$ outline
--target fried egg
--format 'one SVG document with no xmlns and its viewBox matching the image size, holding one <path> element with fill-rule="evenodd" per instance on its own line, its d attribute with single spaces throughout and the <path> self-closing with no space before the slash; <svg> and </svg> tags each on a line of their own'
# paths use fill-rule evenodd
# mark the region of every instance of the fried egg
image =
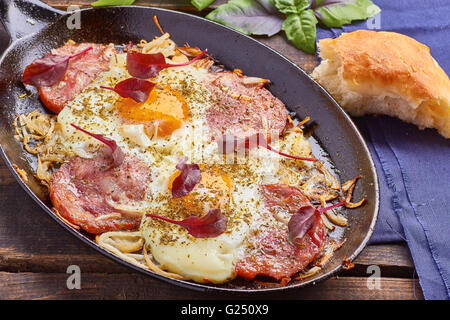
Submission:
<svg viewBox="0 0 450 320">
<path fill-rule="evenodd" d="M 215 102 L 214 97 L 206 85 L 209 70 L 191 65 L 164 69 L 152 81 L 157 84 L 145 102 L 138 103 L 129 98 L 122 98 L 112 91 L 99 86 L 112 87 L 118 82 L 130 77 L 126 68 L 126 55 L 118 53 L 111 61 L 110 70 L 104 73 L 65 107 L 59 114 L 57 120 L 63 139 L 63 145 L 75 155 L 86 158 L 94 157 L 102 144 L 98 141 L 72 127 L 71 122 L 92 133 L 98 133 L 115 140 L 125 154 L 130 154 L 144 161 L 152 170 L 152 180 L 150 184 L 152 199 L 145 203 L 140 230 L 153 257 L 161 268 L 198 282 L 222 283 L 236 277 L 235 266 L 249 244 L 249 236 L 262 225 L 278 223 L 263 203 L 259 185 L 281 183 L 296 186 L 300 181 L 307 182 L 310 177 L 307 173 L 315 164 L 298 160 L 282 159 L 280 155 L 263 148 L 256 148 L 248 151 L 248 156 L 237 157 L 219 154 L 218 145 L 209 132 L 205 114 L 207 109 Z M 195 238 L 181 227 L 145 216 L 145 212 L 180 220 L 192 215 L 202 215 L 210 209 L 219 207 L 228 219 L 227 231 L 215 238 Z M 179 172 L 176 167 L 182 157 L 187 157 L 190 163 L 199 163 L 202 173 L 201 181 L 190 194 L 174 200 L 171 195 L 171 184 Z M 281 140 L 273 142 L 273 148 L 299 156 L 310 156 L 311 148 L 307 139 L 299 131 L 285 135 Z"/>
</svg>

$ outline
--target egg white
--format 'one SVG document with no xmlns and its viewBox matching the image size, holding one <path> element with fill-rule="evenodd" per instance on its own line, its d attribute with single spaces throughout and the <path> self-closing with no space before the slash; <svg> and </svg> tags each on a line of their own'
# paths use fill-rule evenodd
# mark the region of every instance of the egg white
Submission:
<svg viewBox="0 0 450 320">
<path fill-rule="evenodd" d="M 232 198 L 232 217 L 226 232 L 215 238 L 198 239 L 190 236 L 183 228 L 171 224 L 169 234 L 155 227 L 150 218 L 143 216 L 140 230 L 155 260 L 165 269 L 182 275 L 197 282 L 206 282 L 221 283 L 235 277 L 235 263 L 241 258 L 252 230 L 265 223 L 277 223 L 264 205 L 259 190 L 259 185 L 284 182 L 287 177 L 280 174 L 285 167 L 279 155 L 262 148 L 256 148 L 250 151 L 250 157 L 225 159 L 218 151 L 218 147 L 209 134 L 205 114 L 213 101 L 210 93 L 204 84 L 208 71 L 189 66 L 164 69 L 153 81 L 166 85 L 182 93 L 189 107 L 189 119 L 168 137 L 154 137 L 150 139 L 145 133 L 142 124 L 125 124 L 121 122 L 115 104 L 119 97 L 115 92 L 100 88 L 100 86 L 112 87 L 118 82 L 130 77 L 126 69 L 125 54 L 117 54 L 115 59 L 111 59 L 111 69 L 103 74 L 64 108 L 58 115 L 58 122 L 63 138 L 63 144 L 76 155 L 83 157 L 93 157 L 102 143 L 75 129 L 69 124 L 73 123 L 90 132 L 102 134 L 115 140 L 125 153 L 133 155 L 146 163 L 153 173 L 150 185 L 153 200 L 146 204 L 146 212 L 162 215 L 170 209 L 167 200 L 171 195 L 168 189 L 169 178 L 177 171 L 175 167 L 182 157 L 187 156 L 190 163 L 237 163 L 228 173 L 233 183 Z M 300 134 L 290 134 L 283 141 L 274 143 L 274 147 L 289 152 L 293 150 L 308 155 L 311 149 L 307 140 Z M 294 183 L 303 178 L 298 170 L 292 170 Z"/>
</svg>

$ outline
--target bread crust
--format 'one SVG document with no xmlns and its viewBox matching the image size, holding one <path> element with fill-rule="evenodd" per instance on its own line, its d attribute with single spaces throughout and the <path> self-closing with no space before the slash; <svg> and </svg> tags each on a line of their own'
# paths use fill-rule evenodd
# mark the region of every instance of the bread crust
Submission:
<svg viewBox="0 0 450 320">
<path fill-rule="evenodd" d="M 335 39 L 324 39 L 319 41 L 320 55 L 322 59 L 340 59 L 340 67 L 339 72 L 345 82 L 346 89 L 363 94 L 375 95 L 382 93 L 388 96 L 397 96 L 407 101 L 412 109 L 417 111 L 411 118 L 426 117 L 434 120 L 427 120 L 422 124 L 418 121 L 403 120 L 415 123 L 421 127 L 436 127 L 445 137 L 450 137 L 450 81 L 447 75 L 430 54 L 430 49 L 425 45 L 407 36 L 398 33 L 379 31 L 360 30 L 350 33 L 345 33 Z M 312 75 L 327 89 L 327 83 L 322 83 L 320 73 L 315 70 Z M 390 110 L 389 114 L 395 114 L 397 110 Z M 442 117 L 447 118 L 443 122 Z"/>
</svg>

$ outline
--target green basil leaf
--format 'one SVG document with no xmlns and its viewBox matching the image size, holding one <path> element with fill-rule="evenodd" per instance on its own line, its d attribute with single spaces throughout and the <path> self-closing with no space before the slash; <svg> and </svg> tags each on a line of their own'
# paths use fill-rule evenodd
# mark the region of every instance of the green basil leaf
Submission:
<svg viewBox="0 0 450 320">
<path fill-rule="evenodd" d="M 99 0 L 90 4 L 93 6 L 96 7 L 110 6 L 129 5 L 133 4 L 135 0 Z"/>
<path fill-rule="evenodd" d="M 345 24 L 349 24 L 355 20 L 364 20 L 375 15 L 381 11 L 379 7 L 369 0 L 313 0 L 311 6 L 314 11 L 317 18 L 327 27 L 340 27 Z"/>
<path fill-rule="evenodd" d="M 288 39 L 299 49 L 311 54 L 314 54 L 316 50 L 316 25 L 318 22 L 314 14 L 313 10 L 309 9 L 303 11 L 298 14 L 293 14 L 289 15 L 283 23 L 282 28 L 285 32 Z"/>
<path fill-rule="evenodd" d="M 309 7 L 310 5 L 310 0 L 274 0 L 274 4 L 277 9 L 281 12 L 288 15 L 289 14 L 298 14 Z"/>
<path fill-rule="evenodd" d="M 191 4 L 200 11 L 204 9 L 213 3 L 216 0 L 191 0 Z"/>
<path fill-rule="evenodd" d="M 266 35 L 271 36 L 279 32 L 283 23 L 283 19 L 276 13 L 270 12 L 265 7 L 270 8 L 271 2 L 267 0 L 264 1 L 260 0 L 256 1 L 252 0 L 230 0 L 228 3 L 221 5 L 207 15 L 206 18 L 232 28 L 245 34 L 250 35 Z"/>
</svg>

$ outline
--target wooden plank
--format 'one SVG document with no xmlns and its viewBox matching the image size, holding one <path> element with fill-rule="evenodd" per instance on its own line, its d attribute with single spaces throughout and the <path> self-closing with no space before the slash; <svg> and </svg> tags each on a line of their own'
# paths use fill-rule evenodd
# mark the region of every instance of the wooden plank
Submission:
<svg viewBox="0 0 450 320">
<path fill-rule="evenodd" d="M 255 37 L 257 40 L 270 47 L 284 56 L 302 68 L 309 74 L 311 73 L 318 63 L 316 56 L 308 54 L 300 50 L 295 47 L 288 41 L 283 33 L 280 33 L 271 37 L 265 37 L 261 36 L 259 37 Z M 243 69 L 243 70 L 245 74 L 245 69 Z"/>
<path fill-rule="evenodd" d="M 414 278 L 415 274 L 415 270 L 411 255 L 407 246 L 406 243 L 400 243 L 396 244 L 376 245 L 371 245 L 365 248 L 361 254 L 354 260 L 355 267 L 349 270 L 344 271 L 341 275 L 346 276 L 357 276 L 369 274 L 373 271 L 371 266 L 377 266 L 380 268 L 381 276 L 386 277 L 393 277 Z"/>
<path fill-rule="evenodd" d="M 0 171 L 0 187 L 2 186 L 6 186 L 12 184 L 17 183 L 17 182 L 13 176 L 10 171 L 6 166 L 3 161 L 4 160 L 1 160 Z"/>
<path fill-rule="evenodd" d="M 413 299 L 423 299 L 423 295 L 416 279 L 380 278 L 380 289 L 369 289 L 367 285 L 367 278 L 352 277 L 338 278 L 333 278 L 313 286 L 280 292 L 250 294 L 229 294 L 209 292 L 205 293 L 177 287 L 171 284 L 136 274 L 81 273 L 81 289 L 68 290 L 66 284 L 69 274 L 23 273 L 14 273 L 0 272 L 0 281 L 4 289 L 0 291 L 0 299 L 133 299 L 218 299 L 317 299 L 326 300 L 333 299 L 337 300 L 344 299 L 400 299 L 404 300 Z"/>
</svg>

